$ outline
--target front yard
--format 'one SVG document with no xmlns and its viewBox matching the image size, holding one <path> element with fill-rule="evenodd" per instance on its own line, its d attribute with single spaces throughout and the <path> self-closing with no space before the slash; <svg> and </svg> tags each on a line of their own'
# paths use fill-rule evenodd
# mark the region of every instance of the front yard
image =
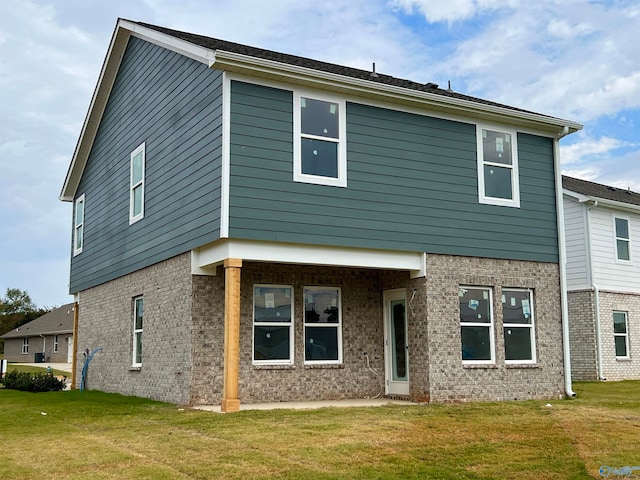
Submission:
<svg viewBox="0 0 640 480">
<path fill-rule="evenodd" d="M 91 479 L 151 478 L 155 479 L 274 478 L 342 479 L 346 478 L 387 479 L 397 478 L 448 479 L 558 479 L 601 478 L 600 466 L 615 468 L 640 466 L 640 382 L 575 383 L 578 399 L 548 402 L 541 401 L 363 408 L 331 408 L 309 410 L 244 411 L 233 414 L 215 414 L 142 399 L 90 391 L 78 391 L 32 394 L 0 389 L 0 476 L 3 480 L 32 478 Z M 632 474 L 640 479 L 640 469 Z"/>
</svg>

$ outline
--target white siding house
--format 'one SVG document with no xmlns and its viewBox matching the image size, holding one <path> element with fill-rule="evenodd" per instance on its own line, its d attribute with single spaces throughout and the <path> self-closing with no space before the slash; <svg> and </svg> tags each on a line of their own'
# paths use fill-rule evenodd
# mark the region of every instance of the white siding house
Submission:
<svg viewBox="0 0 640 480">
<path fill-rule="evenodd" d="M 571 340 L 571 358 L 574 380 L 615 380 L 640 378 L 640 194 L 630 191 L 563 176 L 564 217 L 567 254 L 567 283 Z"/>
</svg>

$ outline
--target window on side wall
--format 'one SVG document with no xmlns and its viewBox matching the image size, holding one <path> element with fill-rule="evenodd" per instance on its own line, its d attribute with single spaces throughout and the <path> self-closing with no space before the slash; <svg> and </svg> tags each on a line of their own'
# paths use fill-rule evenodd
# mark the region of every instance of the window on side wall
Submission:
<svg viewBox="0 0 640 480">
<path fill-rule="evenodd" d="M 624 218 L 614 217 L 615 229 L 616 253 L 616 260 L 629 261 L 630 259 L 630 245 L 629 224 L 629 220 Z"/>
<path fill-rule="evenodd" d="M 82 252 L 83 248 L 83 244 L 85 216 L 85 195 L 83 194 L 76 199 L 74 207 L 74 256 Z"/>
<path fill-rule="evenodd" d="M 29 338 L 25 338 L 27 337 L 23 338 L 22 349 L 22 354 L 28 354 L 29 352 Z"/>
<path fill-rule="evenodd" d="M 338 364 L 342 362 L 342 324 L 341 291 L 340 287 L 304 287 L 304 331 L 305 353 L 305 363 L 310 364 L 324 363 L 329 364 Z"/>
<path fill-rule="evenodd" d="M 520 202 L 517 147 L 517 136 L 515 130 L 489 127 L 477 125 L 476 134 L 477 138 L 478 184 L 480 203 L 503 206 L 520 207 Z"/>
<path fill-rule="evenodd" d="M 294 92 L 294 181 L 300 182 L 343 187 L 347 186 L 346 143 L 346 106 L 345 101 L 338 98 L 329 96 Z"/>
<path fill-rule="evenodd" d="M 144 306 L 144 300 L 142 296 L 133 298 L 133 347 L 132 364 L 134 367 L 138 367 L 142 366 L 143 332 Z"/>
<path fill-rule="evenodd" d="M 292 364 L 294 359 L 293 298 L 293 287 L 286 285 L 254 285 L 253 300 L 253 364 Z"/>
<path fill-rule="evenodd" d="M 627 312 L 615 311 L 613 313 L 614 332 L 615 352 L 616 358 L 628 358 L 629 356 L 628 320 L 627 316 Z"/>
<path fill-rule="evenodd" d="M 460 286 L 459 292 L 460 326 L 461 330 L 462 356 L 463 363 L 494 363 L 495 359 L 494 350 L 494 325 L 492 299 L 492 292 L 490 288 L 482 287 Z"/>
<path fill-rule="evenodd" d="M 503 321 L 503 327 L 505 351 L 505 359 L 506 363 L 535 363 L 536 359 L 535 350 L 535 339 L 533 293 L 531 289 L 512 289 L 502 288 L 502 295 Z"/>
<path fill-rule="evenodd" d="M 53 352 L 56 353 L 58 352 L 59 346 L 58 335 L 55 335 L 54 337 L 53 348 Z"/>
<path fill-rule="evenodd" d="M 138 221 L 144 217 L 145 176 L 145 143 L 143 143 L 133 151 L 130 156 L 130 210 L 129 223 L 132 224 Z"/>
</svg>

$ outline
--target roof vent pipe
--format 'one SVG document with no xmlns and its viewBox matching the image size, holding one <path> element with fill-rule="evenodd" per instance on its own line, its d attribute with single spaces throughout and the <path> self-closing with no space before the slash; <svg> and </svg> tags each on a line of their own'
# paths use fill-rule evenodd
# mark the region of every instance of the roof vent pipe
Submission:
<svg viewBox="0 0 640 480">
<path fill-rule="evenodd" d="M 378 77 L 378 74 L 376 72 L 376 67 L 375 62 L 373 62 L 372 67 L 372 72 L 370 74 L 371 77 L 376 78 Z"/>
</svg>

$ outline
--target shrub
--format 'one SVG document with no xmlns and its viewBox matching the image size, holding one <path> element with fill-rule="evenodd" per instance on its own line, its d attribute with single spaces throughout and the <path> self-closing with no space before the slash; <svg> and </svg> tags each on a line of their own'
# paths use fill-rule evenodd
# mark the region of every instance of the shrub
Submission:
<svg viewBox="0 0 640 480">
<path fill-rule="evenodd" d="M 55 377 L 50 373 L 37 373 L 19 372 L 15 370 L 6 374 L 2 381 L 5 388 L 23 391 L 34 392 L 60 391 L 64 388 L 65 383 Z"/>
</svg>

